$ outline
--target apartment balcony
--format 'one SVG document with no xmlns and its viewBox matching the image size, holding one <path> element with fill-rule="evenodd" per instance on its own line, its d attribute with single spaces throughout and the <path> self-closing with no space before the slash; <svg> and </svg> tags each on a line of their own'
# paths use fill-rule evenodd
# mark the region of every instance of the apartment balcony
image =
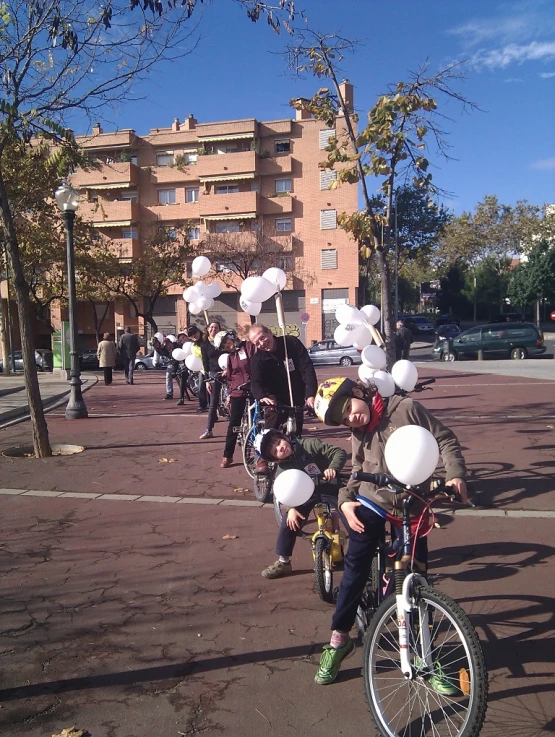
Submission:
<svg viewBox="0 0 555 737">
<path fill-rule="evenodd" d="M 253 138 L 257 133 L 257 121 L 253 118 L 248 119 L 229 121 L 224 121 L 215 123 L 197 124 L 195 130 L 200 142 L 210 142 L 228 140 L 226 141 Z"/>
<path fill-rule="evenodd" d="M 286 235 L 262 236 L 262 243 L 259 242 L 261 238 L 260 234 L 254 231 L 241 231 L 237 233 L 225 234 L 210 233 L 205 241 L 205 247 L 209 254 L 211 245 L 216 248 L 219 240 L 228 245 L 231 240 L 238 248 L 242 248 L 246 251 L 253 250 L 260 248 L 270 250 L 274 248 L 279 252 L 291 252 L 293 249 L 293 239 L 292 235 Z"/>
<path fill-rule="evenodd" d="M 199 221 L 199 208 L 198 203 L 175 203 L 177 204 L 157 205 L 152 205 L 144 208 L 143 212 L 146 214 L 145 221 L 157 221 L 175 223 L 176 221 L 191 220 Z"/>
<path fill-rule="evenodd" d="M 257 165 L 257 155 L 255 151 L 244 151 L 221 154 L 217 154 L 199 155 L 196 165 L 194 165 L 194 172 L 197 178 L 206 181 L 224 181 L 233 179 L 248 178 L 254 178 Z"/>
<path fill-rule="evenodd" d="M 124 201 L 103 201 L 94 203 L 88 202 L 79 203 L 78 215 L 84 220 L 93 222 L 97 228 L 108 227 L 117 227 L 127 225 L 141 221 L 141 207 L 138 202 Z"/>
<path fill-rule="evenodd" d="M 128 259 L 140 257 L 142 251 L 139 239 L 135 238 L 115 238 L 110 239 L 109 246 L 110 250 L 121 259 Z"/>
<path fill-rule="evenodd" d="M 140 168 L 133 163 L 121 162 L 116 163 L 92 165 L 88 170 L 81 169 L 71 177 L 71 185 L 77 189 L 101 190 L 116 189 L 126 189 L 138 187 L 139 182 L 140 172 Z"/>
<path fill-rule="evenodd" d="M 156 185 L 167 184 L 190 182 L 198 182 L 199 178 L 197 164 L 191 164 L 182 168 L 166 166 L 154 167 L 151 168 L 152 183 Z"/>
<path fill-rule="evenodd" d="M 228 218 L 236 218 L 241 215 L 255 217 L 259 211 L 260 195 L 256 192 L 249 191 L 230 194 L 201 194 L 199 198 L 199 215 L 204 218 L 211 219 L 224 220 Z"/>
<path fill-rule="evenodd" d="M 288 174 L 292 172 L 292 156 L 283 154 L 272 158 L 259 158 L 257 173 L 263 176 L 279 176 L 284 174 Z"/>
<path fill-rule="evenodd" d="M 273 215 L 278 216 L 282 214 L 287 214 L 292 212 L 293 208 L 293 196 L 289 194 L 279 195 L 280 196 L 262 198 L 262 203 L 261 212 L 265 215 Z"/>
</svg>

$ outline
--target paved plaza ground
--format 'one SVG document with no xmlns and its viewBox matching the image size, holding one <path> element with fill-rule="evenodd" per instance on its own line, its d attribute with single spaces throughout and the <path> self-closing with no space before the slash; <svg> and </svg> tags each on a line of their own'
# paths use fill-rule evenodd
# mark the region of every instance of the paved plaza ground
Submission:
<svg viewBox="0 0 555 737">
<path fill-rule="evenodd" d="M 217 423 L 213 440 L 199 441 L 207 416 L 194 414 L 194 402 L 181 407 L 164 400 L 164 374 L 148 372 L 127 387 L 119 373 L 112 388 L 99 383 L 84 394 L 91 418 L 70 423 L 63 418 L 63 405 L 47 414 L 52 441 L 85 445 L 80 455 L 40 460 L 0 457 L 0 556 L 3 586 L 0 601 L 0 734 L 7 737 L 45 737 L 75 724 L 95 737 L 171 737 L 179 735 L 278 735 L 282 737 L 375 734 L 365 704 L 360 674 L 361 649 L 345 664 L 337 683 L 324 688 L 312 682 L 322 645 L 328 638 L 332 608 L 320 602 L 314 591 L 309 544 L 299 540 L 294 556 L 294 577 L 271 582 L 260 577 L 261 568 L 272 560 L 277 527 L 271 509 L 255 502 L 237 451 L 235 466 L 220 470 L 225 423 Z M 483 642 L 490 678 L 490 701 L 483 736 L 545 737 L 555 730 L 552 534 L 555 506 L 555 362 L 551 362 L 553 380 L 539 371 L 535 378 L 470 372 L 463 366 L 419 365 L 420 377 L 437 376 L 435 389 L 418 397 L 457 433 L 465 450 L 479 507 L 439 516 L 442 527 L 430 535 L 431 563 L 437 586 L 456 598 L 471 616 Z M 30 442 L 28 422 L 0 429 L 0 450 Z M 348 434 L 308 420 L 305 432 L 349 448 Z M 320 369 L 320 377 L 335 375 L 338 369 Z"/>
</svg>

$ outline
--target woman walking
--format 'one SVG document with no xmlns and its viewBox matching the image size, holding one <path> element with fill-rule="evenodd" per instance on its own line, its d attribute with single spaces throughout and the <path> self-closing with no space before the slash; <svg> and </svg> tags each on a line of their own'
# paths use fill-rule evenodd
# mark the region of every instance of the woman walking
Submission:
<svg viewBox="0 0 555 737">
<path fill-rule="evenodd" d="M 117 351 L 115 343 L 110 338 L 110 333 L 103 333 L 103 339 L 99 344 L 97 350 L 97 357 L 99 361 L 99 367 L 104 371 L 104 383 L 108 386 L 112 384 L 112 373 L 116 363 L 116 359 Z"/>
<path fill-rule="evenodd" d="M 232 466 L 237 439 L 237 434 L 248 399 L 248 391 L 238 388 L 250 380 L 250 362 L 256 348 L 250 341 L 241 341 L 236 346 L 235 350 L 231 352 L 228 360 L 226 372 L 224 374 L 227 379 L 230 405 L 230 414 L 223 458 L 220 465 L 223 469 Z"/>
</svg>

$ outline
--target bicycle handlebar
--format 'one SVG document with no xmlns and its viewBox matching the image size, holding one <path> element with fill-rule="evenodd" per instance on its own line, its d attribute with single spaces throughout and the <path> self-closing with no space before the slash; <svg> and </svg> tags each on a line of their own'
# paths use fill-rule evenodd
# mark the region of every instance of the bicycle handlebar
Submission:
<svg viewBox="0 0 555 737">
<path fill-rule="evenodd" d="M 369 473 L 361 471 L 355 471 L 350 475 L 354 480 L 372 483 L 377 486 L 386 488 L 393 493 L 402 493 L 408 491 L 412 491 L 415 487 L 421 497 L 431 497 L 443 493 L 452 501 L 460 501 L 460 496 L 454 488 L 448 485 L 442 480 L 432 489 L 425 489 L 403 484 L 394 478 L 383 473 Z"/>
<path fill-rule="evenodd" d="M 424 390 L 424 388 L 436 382 L 436 378 L 431 378 L 421 382 L 417 382 L 413 390 L 413 392 L 420 392 Z"/>
</svg>

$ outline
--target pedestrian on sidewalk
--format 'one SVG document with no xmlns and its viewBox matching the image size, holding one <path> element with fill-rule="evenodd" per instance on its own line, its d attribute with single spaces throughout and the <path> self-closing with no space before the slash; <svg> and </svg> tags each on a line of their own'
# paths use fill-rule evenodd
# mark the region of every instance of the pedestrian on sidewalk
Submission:
<svg viewBox="0 0 555 737">
<path fill-rule="evenodd" d="M 220 402 L 221 390 L 222 383 L 218 380 L 222 373 L 222 370 L 219 364 L 219 359 L 221 355 L 235 351 L 235 343 L 236 335 L 235 331 L 221 331 L 216 334 L 213 343 L 208 343 L 205 350 L 205 354 L 207 361 L 204 368 L 208 370 L 207 390 L 210 398 L 207 427 L 200 437 L 200 439 L 209 439 L 213 437 L 213 428 L 217 420 L 218 407 Z"/>
<path fill-rule="evenodd" d="M 191 400 L 188 389 L 189 371 L 184 361 L 177 362 L 176 377 L 178 381 L 180 390 L 180 397 L 176 405 L 181 407 L 184 403 L 184 399 L 186 395 L 188 401 Z M 190 340 L 186 333 L 180 332 L 177 337 L 178 341 L 178 347 L 184 348 L 185 343 L 190 342 Z"/>
<path fill-rule="evenodd" d="M 119 347 L 123 362 L 126 383 L 131 385 L 134 383 L 133 378 L 135 359 L 140 347 L 138 337 L 131 332 L 131 328 L 127 326 L 124 331 L 124 333 L 121 337 L 119 343 Z"/>
<path fill-rule="evenodd" d="M 106 386 L 111 385 L 113 379 L 112 372 L 116 364 L 117 350 L 115 343 L 110 338 L 110 333 L 103 333 L 103 339 L 98 345 L 97 352 L 97 356 L 99 363 L 99 367 L 104 371 L 104 382 Z"/>
<path fill-rule="evenodd" d="M 225 374 L 228 384 L 228 391 L 230 414 L 223 458 L 220 465 L 223 469 L 231 466 L 233 462 L 233 457 L 236 446 L 238 430 L 248 401 L 248 391 L 238 388 L 250 380 L 250 362 L 255 351 L 254 345 L 250 341 L 246 340 L 238 343 L 236 350 L 230 353 Z"/>
<path fill-rule="evenodd" d="M 208 400 L 205 381 L 204 367 L 203 348 L 205 344 L 202 333 L 197 325 L 193 325 L 188 328 L 188 337 L 193 341 L 192 354 L 198 357 L 203 364 L 203 368 L 199 372 L 199 388 L 198 392 L 199 406 L 196 411 L 198 413 L 203 413 L 208 411 Z"/>
<path fill-rule="evenodd" d="M 409 359 L 411 345 L 413 341 L 413 336 L 411 330 L 406 327 L 404 322 L 401 318 L 396 324 L 395 344 L 396 352 L 396 360 Z"/>
</svg>

